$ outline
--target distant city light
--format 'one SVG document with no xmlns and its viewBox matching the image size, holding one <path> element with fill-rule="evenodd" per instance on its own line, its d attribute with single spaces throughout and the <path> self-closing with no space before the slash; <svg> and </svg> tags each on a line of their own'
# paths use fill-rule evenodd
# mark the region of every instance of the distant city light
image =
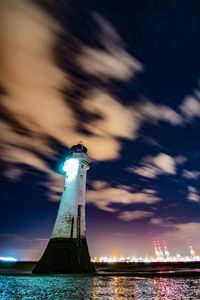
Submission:
<svg viewBox="0 0 200 300">
<path fill-rule="evenodd" d="M 18 260 L 16 258 L 10 257 L 0 257 L 0 261 L 6 261 L 11 262 L 15 262 Z"/>
<path fill-rule="evenodd" d="M 200 262 L 200 256 L 195 254 L 195 252 L 192 247 L 192 243 L 191 240 L 188 240 L 189 250 L 190 256 L 183 256 L 177 252 L 176 255 L 170 255 L 170 253 L 168 249 L 167 242 L 163 239 L 164 253 L 161 248 L 161 242 L 159 241 L 155 241 L 154 239 L 153 243 L 154 251 L 155 256 L 147 256 L 149 255 L 137 257 L 136 256 L 130 257 L 126 257 L 122 256 L 117 258 L 118 257 L 109 257 L 101 255 L 98 259 L 97 257 L 92 258 L 92 262 L 98 262 L 103 263 L 101 262 L 109 263 L 122 262 L 127 263 L 131 262 L 135 263 L 140 262 L 144 263 L 159 262 L 192 262 L 190 261 Z"/>
<path fill-rule="evenodd" d="M 134 263 L 140 262 L 144 263 L 159 262 L 189 262 L 193 261 L 200 262 L 200 256 L 188 257 L 190 256 L 184 256 L 184 257 L 179 254 L 176 254 L 176 256 L 172 256 L 164 258 L 165 257 L 156 258 L 158 257 L 151 257 L 146 255 L 145 257 L 139 256 L 141 257 L 123 257 L 123 256 L 118 258 L 116 257 L 110 257 L 104 256 L 96 257 L 91 259 L 92 262 L 96 262 L 103 263 L 101 262 L 110 263 L 122 262 L 127 263 Z"/>
<path fill-rule="evenodd" d="M 68 180 L 73 180 L 77 173 L 79 165 L 79 163 L 78 159 L 73 158 L 69 158 L 71 159 L 66 160 L 64 164 L 63 169 L 67 174 L 68 176 Z"/>
</svg>

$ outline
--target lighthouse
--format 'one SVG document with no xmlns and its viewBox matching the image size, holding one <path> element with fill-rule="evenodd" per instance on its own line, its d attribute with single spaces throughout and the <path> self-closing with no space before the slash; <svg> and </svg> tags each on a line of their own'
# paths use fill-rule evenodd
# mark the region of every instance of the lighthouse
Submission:
<svg viewBox="0 0 200 300">
<path fill-rule="evenodd" d="M 62 273 L 60 274 L 69 273 L 94 272 L 95 270 L 93 265 L 90 260 L 86 237 L 85 210 L 86 175 L 87 171 L 90 167 L 90 161 L 87 152 L 87 148 L 80 144 L 72 146 L 70 152 L 65 161 L 63 169 L 66 173 L 64 183 L 62 196 L 58 212 L 52 234 L 46 249 L 43 255 L 37 264 L 32 273 L 51 274 Z"/>
</svg>

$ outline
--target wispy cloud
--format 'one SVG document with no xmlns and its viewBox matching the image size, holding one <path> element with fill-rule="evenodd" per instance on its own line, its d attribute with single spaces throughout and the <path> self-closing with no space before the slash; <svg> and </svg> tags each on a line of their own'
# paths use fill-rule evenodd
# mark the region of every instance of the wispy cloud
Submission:
<svg viewBox="0 0 200 300">
<path fill-rule="evenodd" d="M 200 222 L 190 222 L 184 223 L 179 221 L 175 218 L 171 217 L 165 218 L 163 218 L 154 217 L 150 219 L 150 223 L 164 229 L 164 232 L 159 234 L 159 239 L 161 238 L 166 239 L 170 242 L 175 241 L 176 244 L 179 245 L 179 249 L 183 247 L 185 248 L 187 240 L 190 239 L 197 245 L 200 246 L 196 243 L 199 243 L 199 239 L 197 239 L 198 234 L 200 229 Z"/>
<path fill-rule="evenodd" d="M 87 137 L 86 141 L 86 145 L 88 145 L 88 148 L 92 157 L 98 160 L 109 159 L 115 159 L 119 157 L 119 153 L 121 145 L 118 138 L 135 139 L 139 124 L 138 120 L 135 115 L 134 110 L 130 107 L 124 106 L 118 102 L 110 95 L 106 92 L 102 90 L 92 90 L 85 100 L 83 100 L 83 104 L 87 113 L 93 114 L 97 114 L 101 117 L 85 123 L 85 129 L 91 133 L 93 137 Z M 102 143 L 100 146 L 100 140 Z M 107 109 L 110 107 L 111 109 Z"/>
<path fill-rule="evenodd" d="M 118 216 L 118 218 L 124 221 L 129 222 L 135 220 L 141 219 L 148 218 L 152 217 L 154 213 L 149 211 L 137 210 L 133 211 L 125 211 L 121 212 Z"/>
<path fill-rule="evenodd" d="M 129 79 L 137 72 L 143 70 L 143 65 L 136 59 L 131 56 L 124 48 L 124 44 L 112 25 L 99 15 L 96 14 L 94 15 L 100 30 L 99 35 L 99 40 L 104 48 L 105 49 L 93 48 L 86 46 L 82 46 L 82 55 L 78 58 L 78 62 L 85 72 L 89 73 L 96 76 L 100 76 L 103 80 L 114 79 L 118 79 L 123 81 Z"/>
<path fill-rule="evenodd" d="M 188 187 L 188 194 L 187 199 L 191 201 L 198 202 L 200 202 L 200 196 L 198 191 L 195 187 L 189 186 Z"/>
<path fill-rule="evenodd" d="M 105 182 L 97 182 L 97 183 L 94 181 L 89 184 L 92 184 L 93 188 L 92 190 L 88 190 L 86 198 L 87 198 L 87 203 L 91 203 L 100 209 L 111 212 L 113 212 L 117 211 L 117 209 L 112 207 L 112 204 L 121 204 L 125 205 L 141 203 L 150 204 L 159 202 L 162 199 L 156 195 L 156 191 L 152 190 L 143 190 L 140 192 L 132 192 L 130 191 L 130 187 L 121 186 L 117 186 L 113 187 L 109 185 Z"/>
<path fill-rule="evenodd" d="M 141 141 L 146 144 L 147 144 L 156 148 L 159 148 L 160 149 L 164 147 L 154 138 L 150 136 L 141 136 Z"/>
<path fill-rule="evenodd" d="M 151 224 L 158 225 L 162 225 L 163 224 L 163 220 L 160 218 L 151 218 L 150 221 Z"/>
<path fill-rule="evenodd" d="M 174 158 L 164 153 L 159 153 L 159 154 L 153 157 L 154 156 L 148 156 L 144 157 L 140 163 L 139 167 L 132 166 L 127 168 L 127 171 L 137 174 L 144 177 L 151 178 L 155 178 L 159 175 L 172 174 L 172 175 L 176 174 L 176 162 Z"/>
<path fill-rule="evenodd" d="M 180 240 L 184 241 L 184 243 L 189 239 L 196 240 L 200 229 L 200 222 L 190 222 L 188 223 L 180 223 L 169 226 L 168 225 L 169 230 L 166 234 L 165 232 L 165 238 L 167 239 L 174 240 L 177 242 L 182 241 Z"/>
<path fill-rule="evenodd" d="M 188 96 L 183 99 L 183 102 L 180 107 L 181 112 L 187 117 L 189 121 L 196 117 L 200 117 L 200 102 L 198 98 L 192 96 Z"/>
<path fill-rule="evenodd" d="M 147 121 L 156 123 L 161 121 L 169 123 L 174 126 L 181 125 L 184 123 L 183 118 L 176 112 L 173 109 L 166 105 L 154 104 L 154 103 L 147 100 L 145 100 L 139 108 L 139 113 L 143 119 L 144 118 Z"/>
<path fill-rule="evenodd" d="M 188 159 L 187 157 L 182 155 L 179 155 L 174 158 L 175 159 L 175 163 L 178 165 L 181 165 L 185 163 Z"/>
<path fill-rule="evenodd" d="M 154 225 L 170 226 L 176 224 L 177 222 L 177 220 L 173 217 L 169 216 L 171 217 L 159 218 L 161 217 L 154 217 L 150 219 L 150 223 Z"/>
<path fill-rule="evenodd" d="M 191 179 L 196 180 L 200 177 L 200 172 L 195 170 L 192 171 L 184 169 L 182 173 L 182 176 L 187 179 Z"/>
<path fill-rule="evenodd" d="M 50 169 L 48 165 L 41 159 L 38 156 L 31 152 L 17 147 L 10 146 L 8 147 L 4 147 L 4 161 L 8 162 L 8 167 L 6 168 L 5 175 L 13 180 L 17 179 L 23 174 L 21 169 L 19 169 L 19 164 L 27 165 L 31 167 L 35 170 L 39 171 L 45 175 L 41 180 L 42 185 L 46 186 L 48 193 L 48 198 L 53 201 L 57 201 L 60 200 L 61 193 L 64 180 L 64 175 L 57 173 Z M 10 165 L 10 161 L 17 166 L 13 169 L 12 165 Z M 23 169 L 24 171 L 28 172 L 28 169 Z"/>
</svg>

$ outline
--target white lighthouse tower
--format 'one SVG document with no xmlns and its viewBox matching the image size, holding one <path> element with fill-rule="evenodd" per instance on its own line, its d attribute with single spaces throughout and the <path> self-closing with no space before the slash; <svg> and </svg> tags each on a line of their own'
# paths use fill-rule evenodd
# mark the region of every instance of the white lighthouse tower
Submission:
<svg viewBox="0 0 200 300">
<path fill-rule="evenodd" d="M 33 271 L 35 273 L 68 273 L 91 272 L 95 271 L 90 259 L 87 245 L 86 236 L 85 213 L 85 203 L 86 181 L 86 173 L 90 166 L 90 161 L 87 153 L 87 149 L 81 143 L 72 147 L 66 160 L 63 168 L 66 173 L 62 196 L 56 220 L 51 238 L 43 255 Z"/>
</svg>

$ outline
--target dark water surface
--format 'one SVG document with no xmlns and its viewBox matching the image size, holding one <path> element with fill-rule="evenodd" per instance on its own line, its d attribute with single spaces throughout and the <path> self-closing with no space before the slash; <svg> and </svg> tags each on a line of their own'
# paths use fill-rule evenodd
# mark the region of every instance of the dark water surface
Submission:
<svg viewBox="0 0 200 300">
<path fill-rule="evenodd" d="M 186 299 L 200 299 L 200 278 L 141 278 L 125 276 L 99 276 L 77 275 L 70 275 L 34 276 L 10 276 L 4 275 L 0 277 L 0 299 L 6 300 L 17 299 L 53 299 L 120 299 L 165 299 L 169 300 Z"/>
</svg>

